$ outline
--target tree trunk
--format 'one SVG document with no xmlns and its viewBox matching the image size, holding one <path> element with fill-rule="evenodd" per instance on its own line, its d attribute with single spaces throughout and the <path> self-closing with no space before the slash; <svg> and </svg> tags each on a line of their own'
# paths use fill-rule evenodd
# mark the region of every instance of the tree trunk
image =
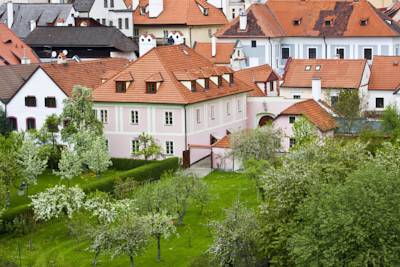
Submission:
<svg viewBox="0 0 400 267">
<path fill-rule="evenodd" d="M 160 261 L 161 259 L 161 247 L 160 243 L 161 241 L 161 237 L 159 234 L 157 237 L 157 261 Z"/>
<path fill-rule="evenodd" d="M 132 255 L 128 256 L 130 257 L 130 267 L 134 267 L 134 257 Z"/>
<path fill-rule="evenodd" d="M 92 263 L 93 266 L 97 266 L 97 260 L 100 253 L 100 249 L 96 249 L 95 255 Z"/>
</svg>

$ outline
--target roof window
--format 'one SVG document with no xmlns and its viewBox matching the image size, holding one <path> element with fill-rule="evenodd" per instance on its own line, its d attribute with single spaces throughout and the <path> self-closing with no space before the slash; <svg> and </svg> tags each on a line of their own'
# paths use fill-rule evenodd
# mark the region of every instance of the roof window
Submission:
<svg viewBox="0 0 400 267">
<path fill-rule="evenodd" d="M 305 70 L 306 71 L 310 71 L 311 69 L 311 65 L 306 65 Z"/>
<path fill-rule="evenodd" d="M 292 22 L 294 26 L 297 26 L 301 24 L 301 18 L 297 18 L 292 21 Z"/>
<path fill-rule="evenodd" d="M 364 18 L 360 20 L 360 25 L 363 26 L 367 26 L 368 24 L 368 18 Z"/>
<path fill-rule="evenodd" d="M 321 65 L 316 65 L 315 69 L 316 71 L 320 71 L 321 67 Z"/>
<path fill-rule="evenodd" d="M 331 19 L 326 19 L 325 22 L 325 27 L 331 27 L 332 25 L 333 24 Z"/>
</svg>

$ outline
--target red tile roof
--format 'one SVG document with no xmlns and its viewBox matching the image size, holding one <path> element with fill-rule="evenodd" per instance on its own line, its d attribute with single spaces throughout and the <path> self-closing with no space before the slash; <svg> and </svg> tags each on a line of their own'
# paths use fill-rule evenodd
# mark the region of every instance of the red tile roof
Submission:
<svg viewBox="0 0 400 267">
<path fill-rule="evenodd" d="M 316 77 L 320 78 L 322 87 L 331 89 L 336 88 L 345 89 L 357 89 L 360 87 L 363 75 L 367 62 L 366 60 L 355 60 L 333 59 L 293 59 L 288 62 L 286 71 L 283 78 L 283 82 L 282 87 L 311 88 L 312 79 Z M 306 66 L 310 66 L 310 70 L 306 70 Z M 316 66 L 320 66 L 320 70 L 316 70 Z"/>
<path fill-rule="evenodd" d="M 258 82 L 263 82 L 261 83 L 272 81 L 279 81 L 280 77 L 269 65 L 265 64 L 266 65 L 262 65 L 254 67 L 243 69 L 235 72 L 236 78 L 237 78 L 249 85 L 253 89 L 250 93 L 249 95 L 254 97 L 261 96 L 265 96 L 265 95 L 262 91 L 256 84 Z"/>
<path fill-rule="evenodd" d="M 210 43 L 204 43 L 196 42 L 194 48 L 195 51 L 208 59 L 212 62 L 216 64 L 230 64 L 231 62 L 231 56 L 233 55 L 236 43 L 217 43 L 216 46 L 216 56 L 212 58 L 212 44 Z"/>
<path fill-rule="evenodd" d="M 230 140 L 230 135 L 225 135 L 224 137 L 220 139 L 212 145 L 212 147 L 221 148 L 229 148 L 231 147 Z"/>
<path fill-rule="evenodd" d="M 371 76 L 369 82 L 368 90 L 385 90 L 394 91 L 400 87 L 400 56 L 375 56 L 371 68 Z"/>
<path fill-rule="evenodd" d="M 248 27 L 246 31 L 239 31 L 239 18 L 235 19 L 226 25 L 217 32 L 217 37 L 259 37 L 263 36 L 272 37 L 294 36 L 331 37 L 340 37 L 353 36 L 360 37 L 383 36 L 387 37 L 400 36 L 400 26 L 393 22 L 388 24 L 385 20 L 390 20 L 392 19 L 374 8 L 370 3 L 365 0 L 354 1 L 310 0 L 270 0 L 263 4 L 253 4 L 248 10 Z M 326 20 L 330 20 L 332 26 L 328 27 L 324 25 Z M 364 27 L 360 23 L 362 19 L 367 19 L 367 23 Z M 295 20 L 300 21 L 296 26 Z"/>
<path fill-rule="evenodd" d="M 17 35 L 4 24 L 0 23 L 0 65 L 10 65 L 21 64 L 21 60 L 25 57 L 29 58 L 31 63 L 39 63 L 39 59 L 30 47 L 23 42 Z"/>
<path fill-rule="evenodd" d="M 148 0 L 139 0 L 139 5 L 134 12 L 134 25 L 164 25 L 166 24 L 195 26 L 202 25 L 223 25 L 228 22 L 223 12 L 219 9 L 208 3 L 204 0 L 164 0 L 164 9 L 158 17 L 154 18 L 150 18 L 148 12 L 141 16 L 141 7 L 145 7 L 148 6 Z M 208 15 L 204 15 L 201 10 L 200 7 L 208 9 Z"/>
<path fill-rule="evenodd" d="M 128 65 L 129 61 L 125 59 L 115 58 L 106 59 L 80 62 L 68 61 L 68 63 L 64 64 L 51 63 L 41 64 L 41 66 L 45 71 L 60 87 L 67 95 L 71 95 L 73 87 L 76 85 L 80 85 L 94 89 L 102 84 L 102 79 L 108 79 L 115 75 L 115 71 L 120 71 Z"/>
<path fill-rule="evenodd" d="M 282 115 L 301 115 L 305 117 L 318 128 L 323 132 L 333 130 L 336 126 L 336 122 L 332 115 L 329 114 L 322 106 L 313 99 L 309 99 L 301 102 L 297 102 L 285 110 L 281 112 L 279 116 Z"/>
<path fill-rule="evenodd" d="M 184 45 L 175 45 L 171 46 L 161 46 L 153 49 L 135 61 L 114 77 L 95 89 L 93 96 L 95 101 L 101 102 L 160 103 L 183 104 L 188 104 L 235 94 L 247 92 L 252 89 L 236 78 L 232 85 L 223 79 L 222 85 L 219 89 L 210 79 L 208 90 L 204 90 L 198 82 L 197 85 L 197 91 L 193 92 L 184 86 L 176 77 L 177 73 L 190 72 L 188 73 L 199 75 L 199 78 L 204 77 L 209 77 L 209 73 L 213 75 L 232 72 L 231 69 L 223 66 L 214 66 L 209 60 L 198 54 L 192 49 Z M 126 72 L 130 72 L 133 76 L 134 80 L 127 89 L 126 93 L 117 93 L 115 81 L 121 75 L 125 75 Z M 160 85 L 155 94 L 150 94 L 146 93 L 146 80 L 156 74 L 160 75 L 163 80 Z"/>
</svg>

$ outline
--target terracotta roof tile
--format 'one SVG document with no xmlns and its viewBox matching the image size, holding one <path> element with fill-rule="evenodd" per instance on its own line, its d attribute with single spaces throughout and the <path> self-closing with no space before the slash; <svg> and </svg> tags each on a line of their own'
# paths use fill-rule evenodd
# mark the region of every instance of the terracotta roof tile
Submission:
<svg viewBox="0 0 400 267">
<path fill-rule="evenodd" d="M 371 75 L 368 88 L 370 90 L 384 90 L 395 91 L 400 85 L 400 56 L 375 56 L 371 68 Z"/>
<path fill-rule="evenodd" d="M 360 87 L 364 71 L 367 61 L 365 60 L 355 60 L 333 59 L 293 59 L 288 63 L 286 72 L 284 74 L 282 87 L 311 88 L 312 78 L 317 77 L 321 79 L 322 88 L 358 89 Z M 310 66 L 310 70 L 306 70 L 307 66 Z M 315 69 L 320 65 L 320 70 Z"/>
<path fill-rule="evenodd" d="M 245 31 L 239 31 L 239 17 L 232 21 L 219 30 L 217 34 L 218 37 L 249 37 L 264 36 L 271 37 L 294 36 L 309 36 L 316 37 L 320 36 L 331 37 L 354 36 L 370 37 L 371 36 L 400 36 L 400 26 L 394 22 L 388 23 L 385 21 L 391 19 L 376 9 L 369 3 L 365 0 L 354 1 L 308 0 L 270 0 L 263 4 L 253 4 L 248 10 L 248 29 Z M 360 23 L 361 19 L 368 19 L 367 23 L 364 27 Z M 325 20 L 331 20 L 331 26 L 325 26 Z M 299 20 L 299 23 L 294 23 L 294 20 Z"/>
<path fill-rule="evenodd" d="M 146 103 L 161 103 L 188 104 L 235 94 L 247 92 L 251 90 L 248 86 L 239 80 L 231 85 L 223 79 L 222 87 L 218 88 L 210 79 L 210 88 L 206 91 L 197 83 L 198 90 L 194 93 L 189 90 L 176 78 L 175 74 L 190 70 L 197 69 L 202 71 L 206 70 L 212 72 L 216 69 L 210 61 L 198 54 L 188 47 L 184 45 L 175 45 L 171 46 L 160 46 L 152 50 L 137 60 L 133 62 L 120 73 L 129 72 L 133 74 L 134 81 L 124 94 L 116 93 L 115 86 L 115 80 L 111 79 L 94 90 L 94 100 L 100 102 L 128 102 L 133 103 L 137 102 Z M 163 79 L 155 94 L 146 94 L 146 79 L 156 73 L 160 73 Z"/>
<path fill-rule="evenodd" d="M 148 13 L 141 15 L 140 7 L 146 7 L 148 4 L 148 0 L 140 0 L 138 8 L 134 12 L 134 21 L 135 25 L 174 24 L 174 25 L 179 24 L 191 26 L 200 25 L 223 25 L 228 22 L 223 12 L 219 9 L 206 2 L 205 0 L 164 0 L 164 9 L 158 17 L 154 18 L 150 18 Z M 207 16 L 203 14 L 199 6 L 208 9 L 208 14 Z"/>
<path fill-rule="evenodd" d="M 211 51 L 212 47 L 211 43 L 196 43 L 194 47 L 194 50 L 211 61 L 216 64 L 230 64 L 232 54 L 234 53 L 235 45 L 235 43 L 217 43 L 216 46 L 216 56 L 212 57 Z"/>
<path fill-rule="evenodd" d="M 212 147 L 221 148 L 230 148 L 230 135 L 225 135 L 224 137 L 220 139 L 212 145 Z"/>
<path fill-rule="evenodd" d="M 160 72 L 158 72 L 151 75 L 151 76 L 144 80 L 147 82 L 162 82 L 163 80 L 163 78 Z"/>
<path fill-rule="evenodd" d="M 314 99 L 310 99 L 301 102 L 297 102 L 285 110 L 280 113 L 280 115 L 302 115 L 306 117 L 306 118 L 323 132 L 335 129 L 336 127 L 336 122 L 334 118 L 318 103 Z"/>
<path fill-rule="evenodd" d="M 42 67 L 46 72 L 60 87 L 67 95 L 71 95 L 73 87 L 76 85 L 82 85 L 93 89 L 101 85 L 103 79 L 111 74 L 111 71 L 120 71 L 128 64 L 128 60 L 116 58 L 106 59 L 89 61 L 79 62 L 72 61 L 65 64 L 49 63 L 45 64 L 41 64 Z"/>
<path fill-rule="evenodd" d="M 17 35 L 4 24 L 0 23 L 0 65 L 8 65 L 21 64 L 21 60 L 25 57 L 29 59 L 31 63 L 39 63 L 39 59 L 30 47 L 23 42 Z"/>
</svg>

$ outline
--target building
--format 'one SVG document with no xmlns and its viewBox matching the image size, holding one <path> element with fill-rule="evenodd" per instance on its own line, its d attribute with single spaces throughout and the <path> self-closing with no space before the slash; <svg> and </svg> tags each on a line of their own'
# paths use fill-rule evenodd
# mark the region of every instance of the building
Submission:
<svg viewBox="0 0 400 267">
<path fill-rule="evenodd" d="M 67 58 L 90 59 L 94 59 L 114 57 L 125 58 L 130 60 L 134 60 L 138 51 L 138 46 L 133 40 L 127 37 L 114 27 L 105 27 L 101 26 L 99 27 L 39 27 L 27 36 L 26 43 L 32 47 L 38 56 L 44 61 L 48 61 L 55 60 L 62 52 Z"/>
<path fill-rule="evenodd" d="M 104 131 L 107 137 L 111 156 L 116 157 L 130 157 L 133 151 L 140 149 L 137 138 L 143 131 L 154 137 L 161 146 L 164 155 L 183 157 L 185 163 L 193 163 L 210 154 L 210 146 L 215 140 L 224 136 L 228 132 L 246 128 L 246 95 L 250 90 L 246 84 L 235 78 L 233 71 L 229 68 L 221 66 L 216 66 L 187 46 L 183 45 L 159 46 L 151 50 L 100 86 L 96 88 L 93 95 L 98 116 L 104 125 Z"/>
<path fill-rule="evenodd" d="M 100 23 L 105 26 L 114 26 L 118 28 L 122 33 L 129 37 L 133 37 L 134 30 L 133 27 L 133 11 L 131 6 L 127 6 L 123 0 L 74 0 L 73 5 L 75 9 L 78 13 L 79 18 L 90 18 L 94 19 Z"/>
<path fill-rule="evenodd" d="M 251 4 L 256 3 L 264 3 L 267 1 L 263 0 L 208 0 L 207 2 L 222 10 L 230 22 L 232 20 L 239 16 L 239 14 L 246 10 Z"/>
<path fill-rule="evenodd" d="M 222 11 L 204 0 L 138 0 L 136 4 L 132 4 L 134 9 L 135 36 L 138 37 L 144 34 L 151 34 L 155 36 L 158 44 L 168 44 L 169 32 L 181 32 L 184 37 L 184 43 L 192 48 L 195 42 L 208 42 L 216 31 L 225 24 L 227 23 L 227 19 Z"/>
<path fill-rule="evenodd" d="M 397 107 L 400 108 L 400 96 L 398 93 L 400 89 L 400 56 L 376 56 L 371 67 L 371 76 L 369 81 L 368 92 L 368 111 L 373 111 L 377 112 L 382 111 L 389 105 L 397 104 Z"/>
<path fill-rule="evenodd" d="M 390 17 L 395 21 L 400 22 L 400 2 L 396 2 L 391 5 L 384 8 L 381 10 L 385 13 L 384 14 Z"/>
<path fill-rule="evenodd" d="M 400 26 L 389 17 L 380 12 L 365 0 L 353 1 L 345 1 L 289 0 L 270 0 L 263 4 L 253 4 L 240 16 L 227 24 L 216 33 L 219 42 L 241 42 L 243 51 L 247 58 L 247 66 L 250 67 L 264 64 L 268 64 L 282 73 L 288 59 L 331 59 L 335 58 L 348 59 L 363 59 L 372 60 L 375 55 L 400 55 Z"/>
<path fill-rule="evenodd" d="M 379 8 L 384 8 L 392 5 L 396 3 L 398 1 L 396 0 L 371 0 L 369 1 L 374 7 Z"/>
<path fill-rule="evenodd" d="M 17 37 L 13 31 L 8 28 L 5 24 L 0 23 L 0 65 L 9 65 L 22 64 L 39 63 L 39 59 L 30 47 L 24 43 L 21 39 Z"/>
<path fill-rule="evenodd" d="M 8 2 L 8 3 L 0 5 L 0 22 L 5 24 L 16 33 L 17 36 L 24 39 L 38 26 L 74 26 L 75 24 L 74 16 L 77 14 L 72 4 L 38 4 L 18 3 Z"/>
</svg>

